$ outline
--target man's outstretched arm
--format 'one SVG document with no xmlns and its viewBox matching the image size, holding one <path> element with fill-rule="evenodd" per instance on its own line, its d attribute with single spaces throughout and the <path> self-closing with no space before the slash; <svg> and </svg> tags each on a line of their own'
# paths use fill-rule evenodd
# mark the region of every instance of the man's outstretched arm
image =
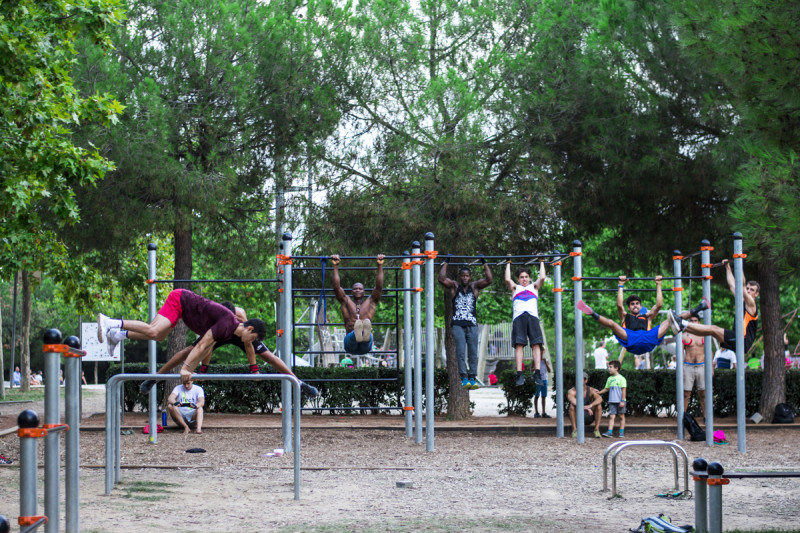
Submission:
<svg viewBox="0 0 800 533">
<path fill-rule="evenodd" d="M 376 280 L 375 286 L 372 292 L 371 296 L 371 300 L 376 304 L 378 303 L 382 295 L 382 292 L 384 280 L 383 266 L 385 255 L 380 253 L 376 258 L 377 267 Z"/>
<path fill-rule="evenodd" d="M 341 260 L 339 256 L 335 254 L 330 257 L 333 265 L 333 269 L 332 282 L 335 296 L 339 302 L 345 302 L 346 296 L 341 286 L 340 277 L 339 273 L 338 266 Z"/>
<path fill-rule="evenodd" d="M 489 286 L 493 281 L 493 276 L 491 270 L 484 257 L 480 254 L 479 259 L 483 266 L 484 270 L 484 278 L 479 280 L 474 283 L 474 287 L 478 290 L 481 290 Z"/>
</svg>

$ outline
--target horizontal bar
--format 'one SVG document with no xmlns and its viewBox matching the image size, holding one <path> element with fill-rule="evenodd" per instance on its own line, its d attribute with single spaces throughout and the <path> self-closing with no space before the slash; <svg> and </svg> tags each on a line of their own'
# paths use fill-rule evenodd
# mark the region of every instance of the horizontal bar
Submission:
<svg viewBox="0 0 800 533">
<path fill-rule="evenodd" d="M 295 292 L 301 291 L 306 292 L 311 292 L 313 291 L 320 292 L 324 290 L 326 292 L 334 292 L 334 289 L 329 287 L 321 288 L 322 287 L 315 288 L 311 287 L 297 288 L 293 287 L 292 291 Z M 397 288 L 387 287 L 382 289 L 382 292 L 412 292 L 416 290 L 413 288 Z M 364 288 L 364 292 L 370 292 L 374 290 L 374 286 L 373 288 Z M 350 290 L 350 287 L 343 290 Z"/>
<path fill-rule="evenodd" d="M 338 323 L 326 322 L 324 323 L 296 323 L 293 325 L 298 326 L 345 326 L 345 323 Z M 372 322 L 372 326 L 395 326 L 398 324 L 395 322 Z"/>
<path fill-rule="evenodd" d="M 344 350 L 334 351 L 307 351 L 295 350 L 294 353 L 297 354 L 309 354 L 313 355 L 320 354 L 339 354 L 348 353 Z M 390 353 L 394 354 L 399 352 L 396 350 L 381 350 L 379 351 L 369 352 L 372 353 Z M 361 355 L 367 355 L 366 353 Z"/>
<path fill-rule="evenodd" d="M 358 270 L 363 271 L 369 270 L 370 271 L 375 271 L 377 266 L 370 266 L 368 267 L 339 267 L 338 271 L 354 271 Z M 323 267 L 315 267 L 293 266 L 292 270 L 293 272 L 300 271 L 321 271 Z M 384 271 L 400 270 L 403 268 L 399 266 L 383 266 Z M 326 271 L 332 271 L 332 266 L 325 267 Z"/>
<path fill-rule="evenodd" d="M 260 282 L 269 283 L 278 283 L 282 281 L 278 279 L 200 279 L 196 280 L 174 279 L 167 279 L 165 280 L 147 280 L 147 283 L 225 283 L 256 283 Z"/>
<path fill-rule="evenodd" d="M 349 410 L 400 410 L 405 409 L 401 406 L 397 407 L 388 406 L 374 407 L 321 407 L 305 407 L 300 410 L 305 411 L 311 411 L 334 410 L 338 410 L 342 411 Z"/>
<path fill-rule="evenodd" d="M 293 289 L 293 298 L 300 299 L 310 299 L 319 298 L 320 296 L 319 292 L 316 294 L 295 294 Z M 398 297 L 393 294 L 382 294 L 382 299 L 395 299 Z M 329 294 L 327 297 L 335 301 L 335 296 Z M 369 293 L 372 292 L 365 289 L 365 293 Z M 346 292 L 350 292 L 350 289 L 347 289 Z"/>
<path fill-rule="evenodd" d="M 569 253 L 558 253 L 560 254 L 551 253 L 549 254 L 539 254 L 517 255 L 487 255 L 482 257 L 483 259 L 490 260 L 494 260 L 501 259 L 505 260 L 510 259 L 520 259 L 543 258 L 562 258 L 569 257 Z M 481 256 L 473 255 L 457 255 L 453 254 L 449 257 L 459 259 L 469 259 L 480 260 Z M 438 258 L 441 259 L 448 256 L 448 254 L 439 254 Z"/>
<path fill-rule="evenodd" d="M 359 379 L 353 378 L 331 379 L 318 378 L 314 379 L 308 379 L 303 381 L 308 382 L 371 382 L 388 382 L 399 381 L 399 378 L 367 378 Z"/>
<path fill-rule="evenodd" d="M 698 274 L 697 276 L 662 276 L 661 280 L 670 280 L 703 279 L 706 277 Z M 594 277 L 590 276 L 583 276 L 581 279 L 585 281 L 590 280 L 615 281 L 619 282 L 620 281 L 618 277 L 604 276 L 598 276 Z M 654 281 L 656 277 L 628 277 L 625 281 Z"/>
<path fill-rule="evenodd" d="M 311 256 L 293 255 L 289 257 L 293 260 L 316 260 L 320 261 L 323 259 L 329 260 L 332 256 Z M 377 256 L 339 256 L 340 260 L 344 261 L 347 260 L 377 260 Z M 413 256 L 408 255 L 385 255 L 384 260 L 395 259 L 408 259 Z"/>
<path fill-rule="evenodd" d="M 605 289 L 587 288 L 583 288 L 582 291 L 585 292 L 612 292 L 617 293 L 618 289 L 607 288 Z M 659 289 L 651 288 L 644 288 L 640 289 L 639 288 L 635 289 L 632 289 L 636 292 L 655 292 Z M 574 289 L 570 289 L 564 288 L 562 292 L 574 292 Z M 672 291 L 671 289 L 667 289 L 668 293 Z"/>
</svg>

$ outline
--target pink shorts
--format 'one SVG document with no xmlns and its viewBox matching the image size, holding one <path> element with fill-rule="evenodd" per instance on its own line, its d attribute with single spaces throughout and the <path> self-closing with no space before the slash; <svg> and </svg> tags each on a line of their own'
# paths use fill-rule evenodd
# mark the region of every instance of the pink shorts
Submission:
<svg viewBox="0 0 800 533">
<path fill-rule="evenodd" d="M 171 327 L 174 327 L 182 315 L 181 296 L 183 289 L 176 289 L 171 291 L 162 307 L 158 312 L 158 314 L 163 316 L 169 320 L 171 324 Z"/>
</svg>

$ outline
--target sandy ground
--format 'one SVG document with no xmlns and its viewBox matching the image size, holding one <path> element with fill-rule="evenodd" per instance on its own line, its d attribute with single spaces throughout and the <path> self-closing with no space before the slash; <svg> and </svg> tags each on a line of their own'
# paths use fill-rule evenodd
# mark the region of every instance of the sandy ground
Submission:
<svg viewBox="0 0 800 533">
<path fill-rule="evenodd" d="M 693 522 L 694 499 L 666 500 L 654 495 L 673 490 L 672 456 L 664 449 L 628 449 L 619 457 L 617 486 L 622 497 L 609 499 L 610 492 L 602 492 L 602 457 L 610 439 L 587 439 L 586 444 L 534 432 L 471 431 L 443 424 L 435 434 L 435 450 L 427 453 L 424 445 L 406 437 L 400 416 L 378 423 L 379 417 L 302 417 L 301 500 L 293 500 L 293 456 L 267 457 L 263 455 L 282 445 L 275 416 L 257 427 L 209 426 L 203 434 L 185 436 L 171 429 L 159 435 L 159 444 L 149 444 L 140 431 L 122 437 L 122 482 L 108 495 L 104 495 L 104 432 L 87 430 L 81 432 L 81 532 L 105 532 L 123 528 L 139 531 L 498 531 L 624 531 L 639 524 L 642 517 L 664 512 L 680 524 Z M 790 528 L 800 513 L 800 479 L 733 480 L 724 490 L 724 528 Z M 746 454 L 737 453 L 735 431 L 725 430 L 732 445 L 709 448 L 703 443 L 681 442 L 691 459 L 701 456 L 719 461 L 729 469 L 800 469 L 800 433 L 795 429 L 748 431 Z M 0 513 L 15 519 L 19 508 L 19 471 L 16 464 L 0 468 Z M 94 413 L 103 409 L 102 393 L 84 392 L 85 426 L 103 424 Z M 18 439 L 14 433 L 0 437 L 0 455 L 18 458 Z M 674 430 L 659 430 L 628 438 L 674 440 Z M 497 425 L 542 423 L 538 420 L 495 417 Z M 397 429 L 351 429 L 369 423 L 384 427 L 392 422 Z M 203 447 L 207 453 L 187 454 L 185 449 Z M 397 481 L 412 481 L 413 488 L 397 488 Z M 330 419 L 347 419 L 339 427 Z"/>
</svg>

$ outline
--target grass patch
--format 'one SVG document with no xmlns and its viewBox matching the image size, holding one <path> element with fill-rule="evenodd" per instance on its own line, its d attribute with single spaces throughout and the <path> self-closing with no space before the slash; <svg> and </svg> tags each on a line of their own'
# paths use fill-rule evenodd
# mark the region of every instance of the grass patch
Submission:
<svg viewBox="0 0 800 533">
<path fill-rule="evenodd" d="M 436 533 L 449 533 L 453 531 L 484 532 L 506 532 L 510 533 L 535 531 L 557 533 L 574 531 L 574 525 L 564 525 L 548 520 L 520 516 L 506 518 L 501 520 L 490 518 L 483 520 L 437 517 L 424 519 L 357 522 L 334 522 L 326 524 L 309 524 L 288 526 L 277 531 L 284 533 L 304 533 L 311 530 L 320 533 L 409 533 L 422 531 Z"/>
<path fill-rule="evenodd" d="M 135 481 L 126 486 L 119 487 L 126 493 L 121 497 L 128 498 L 140 501 L 158 501 L 171 494 L 171 491 L 166 489 L 179 485 L 175 483 L 150 481 Z"/>
<path fill-rule="evenodd" d="M 22 392 L 20 388 L 15 387 L 14 389 L 6 389 L 5 394 L 5 398 L 1 401 L 40 401 L 44 399 L 44 388 L 40 388 L 34 389 L 28 392 Z M 61 393 L 63 397 L 63 391 Z"/>
</svg>

